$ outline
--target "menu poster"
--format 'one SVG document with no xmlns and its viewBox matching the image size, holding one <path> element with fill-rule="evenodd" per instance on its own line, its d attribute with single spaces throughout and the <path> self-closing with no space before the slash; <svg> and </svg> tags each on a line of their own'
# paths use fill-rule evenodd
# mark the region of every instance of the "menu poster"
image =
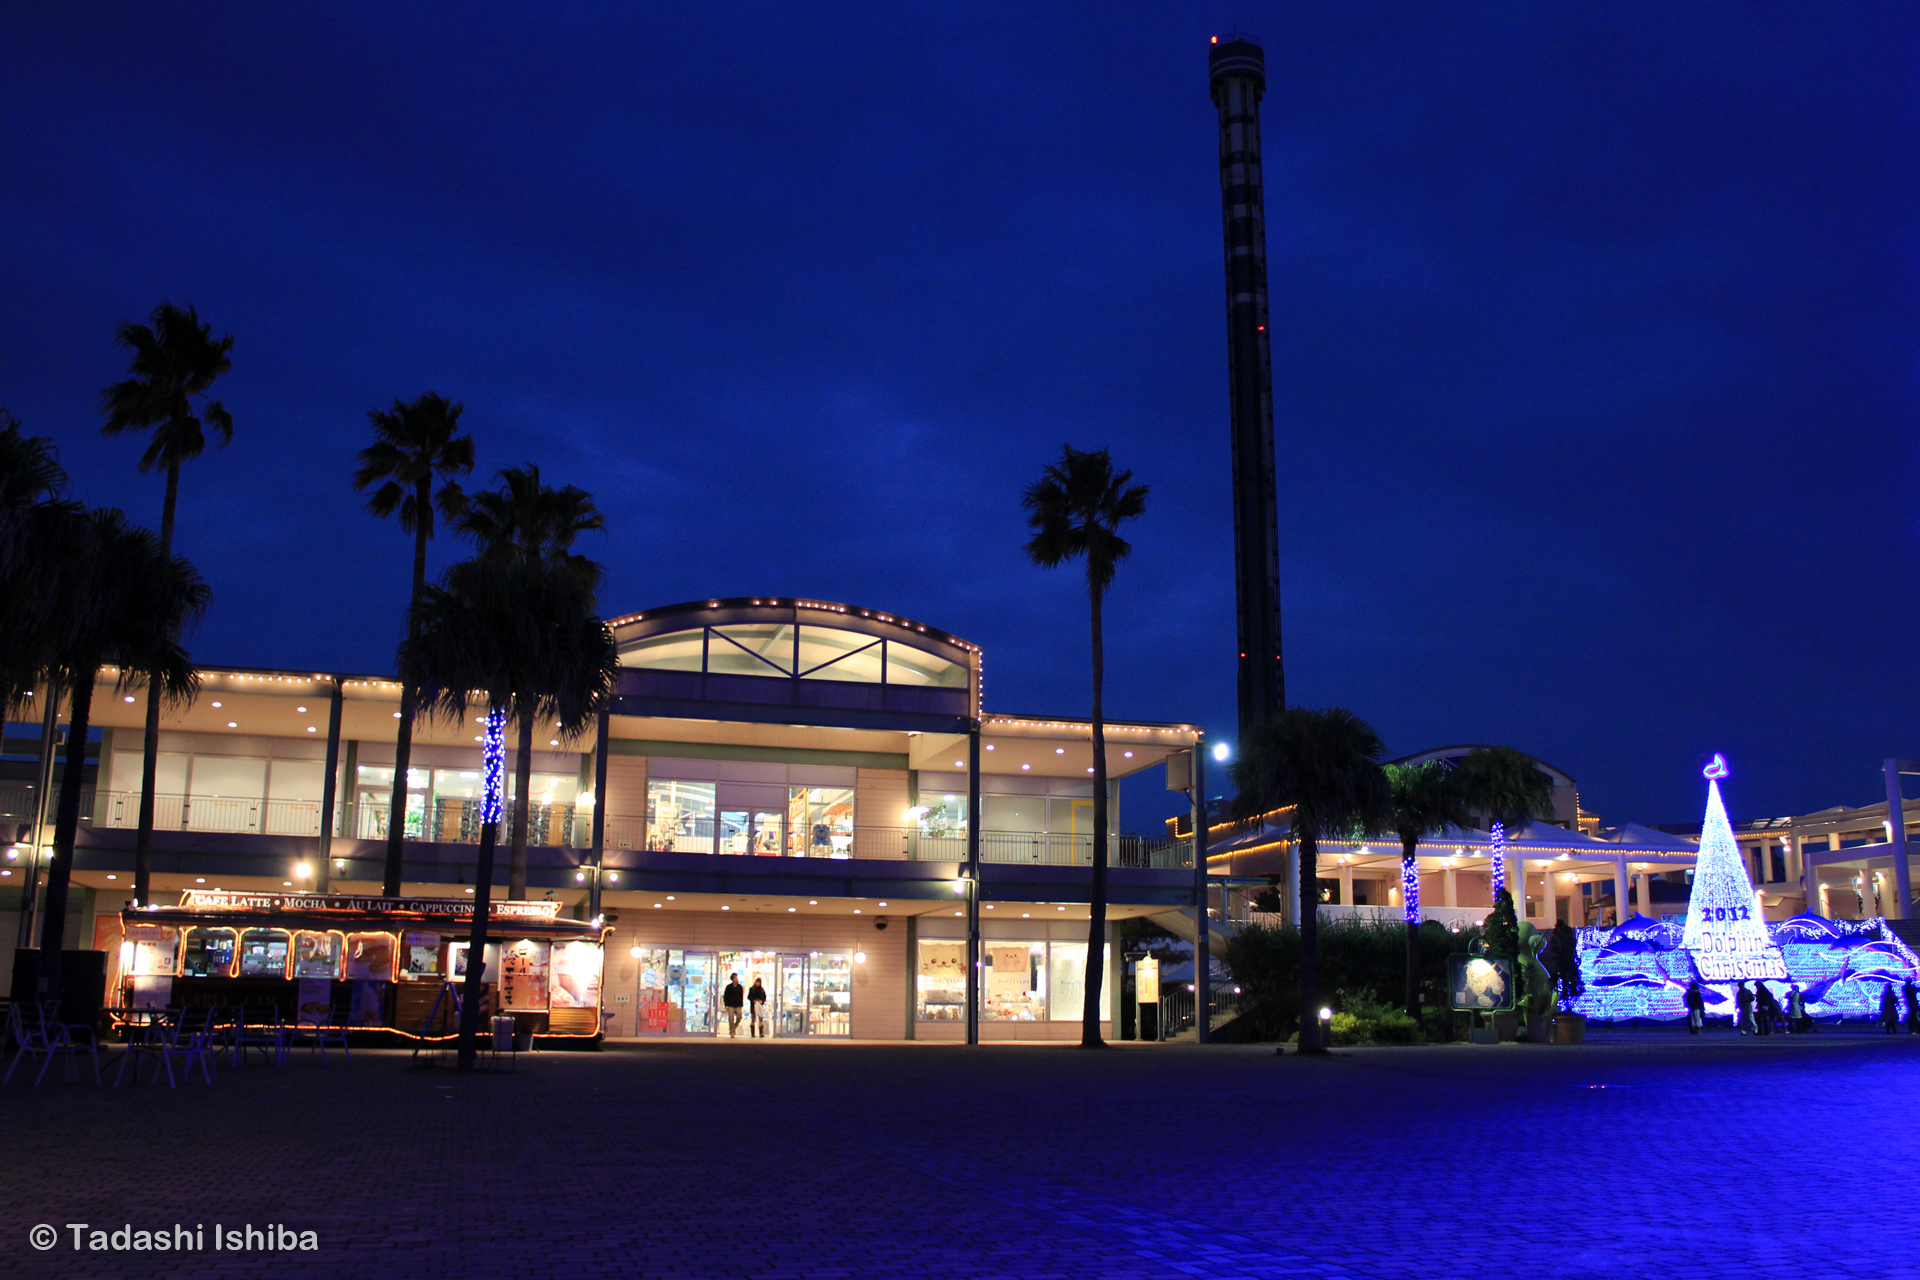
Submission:
<svg viewBox="0 0 1920 1280">
<path fill-rule="evenodd" d="M 462 941 L 450 943 L 449 958 L 452 975 L 457 979 L 464 979 L 467 972 L 467 956 L 470 943 Z M 482 982 L 498 982 L 500 944 L 490 942 L 485 945 Z"/>
<path fill-rule="evenodd" d="M 330 979 L 304 977 L 299 980 L 297 1001 L 296 1020 L 297 1025 L 330 1025 L 332 1013 L 332 983 Z"/>
<path fill-rule="evenodd" d="M 294 971 L 297 978 L 333 978 L 339 977 L 342 938 L 336 933 L 304 931 L 296 934 Z"/>
<path fill-rule="evenodd" d="M 602 948 L 592 942 L 574 941 L 556 947 L 552 959 L 551 1005 L 555 1008 L 598 1008 L 600 1000 Z"/>
<path fill-rule="evenodd" d="M 510 1011 L 534 1011 L 548 1009 L 548 997 L 551 943 L 542 941 L 523 939 L 503 946 L 501 960 L 501 1008 Z"/>
<path fill-rule="evenodd" d="M 133 980 L 132 1007 L 142 1009 L 165 1009 L 171 1002 L 173 978 L 170 974 L 162 975 L 136 975 Z"/>
<path fill-rule="evenodd" d="M 1031 988 L 1030 948 L 1023 944 L 1010 946 L 993 945 L 988 947 L 991 967 L 988 974 L 988 999 L 1024 999 Z"/>
<path fill-rule="evenodd" d="M 438 973 L 441 936 L 436 933 L 407 932 L 404 936 L 405 950 L 405 972 L 416 976 Z"/>
<path fill-rule="evenodd" d="M 347 978 L 359 980 L 386 980 L 391 978 L 395 953 L 394 936 L 389 933 L 354 933 L 347 938 Z"/>
<path fill-rule="evenodd" d="M 353 980 L 350 1025 L 363 1026 L 380 1026 L 384 1024 L 384 1003 L 385 981 Z"/>
</svg>

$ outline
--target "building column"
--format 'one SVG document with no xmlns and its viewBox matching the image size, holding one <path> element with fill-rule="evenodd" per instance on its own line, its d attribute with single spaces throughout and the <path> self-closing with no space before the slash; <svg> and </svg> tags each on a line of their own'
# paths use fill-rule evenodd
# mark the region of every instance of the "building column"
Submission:
<svg viewBox="0 0 1920 1280">
<path fill-rule="evenodd" d="M 1625 922 L 1628 918 L 1629 906 L 1628 901 L 1630 881 L 1627 862 L 1624 854 L 1615 857 L 1614 890 L 1616 901 L 1616 926 Z"/>
<path fill-rule="evenodd" d="M 1442 871 L 1443 899 L 1442 905 L 1448 908 L 1458 908 L 1457 875 L 1455 868 L 1447 867 Z"/>
<path fill-rule="evenodd" d="M 1890 759 L 1885 761 L 1884 770 L 1889 809 L 1888 830 L 1894 865 L 1892 910 L 1887 913 L 1891 919 L 1905 919 L 1909 916 L 1912 889 L 1908 855 L 1904 809 L 1900 780 L 1900 760 Z"/>
<path fill-rule="evenodd" d="M 977 720 L 972 723 L 968 738 L 968 816 L 966 882 L 967 938 L 966 1044 L 978 1044 L 981 964 L 980 909 L 980 856 L 981 789 L 980 778 L 981 740 L 980 726 Z"/>
<path fill-rule="evenodd" d="M 30 842 L 25 861 L 17 940 L 17 948 L 28 949 L 36 945 L 34 938 L 43 844 L 48 843 L 47 820 L 50 813 L 49 794 L 56 747 L 61 688 L 51 681 L 38 693 L 44 699 L 42 731 L 38 751 L 33 798 L 33 818 L 29 828 Z"/>
<path fill-rule="evenodd" d="M 1296 928 L 1301 927 L 1303 906 L 1300 900 L 1301 893 L 1300 876 L 1300 856 L 1297 842 L 1289 840 L 1285 856 L 1288 911 L 1291 924 Z"/>
<path fill-rule="evenodd" d="M 329 891 L 333 866 L 332 851 L 333 815 L 337 806 L 344 678 L 335 676 L 329 702 L 329 714 L 317 852 L 315 887 L 321 894 Z"/>
<path fill-rule="evenodd" d="M 1197 734 L 1191 753 L 1190 783 L 1191 791 L 1196 922 L 1194 990 L 1196 1006 L 1196 1032 L 1198 1044 L 1210 1041 L 1210 936 L 1207 850 L 1208 836 L 1205 807 L 1205 734 Z"/>
<path fill-rule="evenodd" d="M 588 919 L 597 919 L 603 914 L 601 903 L 604 849 L 605 805 L 610 739 L 610 711 L 603 709 L 598 715 L 594 764 L 593 794 L 594 802 L 591 823 L 591 847 L 592 873 Z"/>
<path fill-rule="evenodd" d="M 1350 907 L 1354 905 L 1353 886 L 1353 871 L 1351 862 L 1342 862 L 1339 866 L 1339 882 L 1342 907 Z"/>
</svg>

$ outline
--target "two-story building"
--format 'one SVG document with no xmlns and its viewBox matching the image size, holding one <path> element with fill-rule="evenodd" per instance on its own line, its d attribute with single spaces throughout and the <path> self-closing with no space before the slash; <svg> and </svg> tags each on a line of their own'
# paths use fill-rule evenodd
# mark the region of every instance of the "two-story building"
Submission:
<svg viewBox="0 0 1920 1280">
<path fill-rule="evenodd" d="M 582 920 L 601 913 L 610 929 L 600 998 L 609 1035 L 723 1034 L 718 995 L 731 973 L 765 986 L 774 1035 L 946 1039 L 964 1034 L 969 840 L 978 842 L 982 1039 L 1077 1038 L 1089 962 L 1105 967 L 1109 1010 L 1121 962 L 1110 945 L 1088 955 L 1093 784 L 1090 727 L 1084 719 L 983 713 L 979 646 L 897 615 L 828 602 L 765 598 L 698 601 L 611 619 L 624 666 L 610 713 L 582 739 L 546 738 L 531 764 L 528 894 Z M 164 715 L 157 762 L 153 897 L 164 904 L 186 889 L 379 894 L 394 790 L 405 789 L 404 896 L 447 899 L 472 894 L 481 783 L 480 724 L 425 721 L 416 727 L 406 777 L 395 773 L 400 687 L 383 676 L 208 667 L 193 705 Z M 99 758 L 77 847 L 68 939 L 117 954 L 131 880 L 142 767 L 144 696 L 115 693 L 108 672 L 94 702 Z M 1190 843 L 1112 838 L 1109 921 L 1191 907 L 1195 897 Z M 1106 726 L 1112 829 L 1120 828 L 1117 781 L 1196 745 L 1194 726 L 1115 721 Z M 20 832 L 0 887 L 23 882 L 51 840 L 51 821 L 34 824 L 32 785 L 9 803 Z M 494 895 L 504 893 L 507 840 L 504 822 Z"/>
</svg>

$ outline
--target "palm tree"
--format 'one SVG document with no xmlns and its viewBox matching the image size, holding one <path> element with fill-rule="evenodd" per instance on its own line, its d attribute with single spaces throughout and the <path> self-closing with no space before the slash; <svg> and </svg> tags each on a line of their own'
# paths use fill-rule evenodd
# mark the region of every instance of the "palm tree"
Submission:
<svg viewBox="0 0 1920 1280">
<path fill-rule="evenodd" d="M 593 593 L 582 585 L 581 575 L 539 560 L 490 561 L 479 557 L 450 567 L 439 585 L 426 588 L 399 656 L 401 679 L 419 688 L 422 711 L 463 724 L 474 705 L 486 706 L 482 822 L 465 990 L 461 1005 L 459 1064 L 464 1071 L 473 1065 L 503 773 L 503 736 L 509 719 L 519 726 L 523 762 L 530 753 L 531 728 L 542 720 L 554 719 L 563 740 L 577 738 L 596 718 L 609 697 L 620 667 L 612 631 L 598 618 Z"/>
<path fill-rule="evenodd" d="M 23 436 L 18 419 L 0 407 L 0 705 L 11 711 L 31 692 L 36 676 L 46 668 L 52 656 L 37 647 L 58 627 L 49 612 L 76 603 L 70 592 L 60 590 L 52 575 L 60 569 L 60 559 L 45 553 L 61 539 L 50 526 L 79 517 L 79 507 L 62 499 L 68 481 L 50 438 Z"/>
<path fill-rule="evenodd" d="M 1406 1010 L 1410 1017 L 1419 1019 L 1419 932 L 1420 922 L 1419 879 L 1416 856 L 1418 844 L 1425 837 L 1442 833 L 1449 826 L 1465 827 L 1470 820 L 1470 812 L 1454 771 L 1438 760 L 1411 765 L 1387 765 L 1383 767 L 1389 788 L 1391 809 L 1390 822 L 1402 845 L 1402 880 L 1407 931 Z"/>
<path fill-rule="evenodd" d="M 231 368 L 232 335 L 216 339 L 191 305 L 182 308 L 163 301 L 151 314 L 148 325 L 126 320 L 116 329 L 116 344 L 131 353 L 130 378 L 108 386 L 100 396 L 106 436 L 151 429 L 152 435 L 138 465 L 142 474 L 163 467 L 166 483 L 158 545 L 161 557 L 171 557 L 181 465 L 204 452 L 210 427 L 222 448 L 232 440 L 233 422 L 224 405 L 207 394 L 215 381 Z M 150 681 L 144 726 L 141 792 L 136 840 L 133 900 L 136 905 L 149 901 L 156 776 L 162 680 Z"/>
<path fill-rule="evenodd" d="M 408 610 L 409 638 L 426 582 L 427 543 L 433 536 L 435 507 L 449 521 L 459 517 L 465 497 L 454 477 L 472 472 L 475 451 L 471 437 L 458 434 L 458 421 L 464 406 L 428 391 L 409 403 L 396 399 L 391 409 L 368 412 L 376 442 L 361 451 L 353 485 L 362 491 L 375 484 L 367 509 L 381 519 L 397 514 L 401 528 L 414 536 L 413 568 Z M 417 690 L 403 681 L 382 893 L 393 898 L 400 894 L 412 733 L 416 712 Z"/>
<path fill-rule="evenodd" d="M 1093 813 L 1093 846 L 1087 974 L 1083 1012 L 1083 1047 L 1101 1047 L 1100 1017 L 1106 918 L 1108 865 L 1108 786 L 1102 697 L 1104 677 L 1103 599 L 1113 580 L 1117 563 L 1129 554 L 1132 546 L 1117 532 L 1123 522 L 1144 515 L 1148 486 L 1131 484 L 1131 471 L 1116 472 L 1108 450 L 1081 451 L 1064 444 L 1059 462 L 1045 466 L 1042 477 L 1024 491 L 1023 502 L 1033 534 L 1025 548 L 1035 564 L 1051 569 L 1075 558 L 1084 557 L 1091 613 Z"/>
<path fill-rule="evenodd" d="M 498 489 L 478 492 L 467 498 L 458 526 L 479 545 L 479 561 L 505 569 L 533 566 L 568 579 L 592 601 L 605 575 L 601 565 L 570 550 L 580 533 L 605 527 L 590 493 L 571 485 L 556 489 L 544 483 L 535 464 L 501 470 Z M 514 807 L 508 893 L 511 900 L 523 900 L 526 895 L 528 833 L 535 718 L 517 717 Z"/>
<path fill-rule="evenodd" d="M 49 864 L 40 965 L 42 989 L 57 997 L 67 900 L 79 814 L 92 697 L 101 667 L 115 664 L 121 690 L 152 680 L 154 701 L 171 704 L 189 703 L 197 687 L 197 676 L 179 638 L 205 612 L 209 591 L 187 560 L 164 554 L 154 533 L 128 524 L 120 510 L 98 510 L 68 524 L 61 546 L 47 551 L 63 560 L 69 585 L 81 593 L 81 604 L 61 618 L 63 634 L 49 639 L 60 654 L 47 673 L 72 690 L 63 774 L 57 802 L 53 853 Z"/>
<path fill-rule="evenodd" d="M 1519 829 L 1534 818 L 1551 814 L 1552 781 L 1529 757 L 1510 747 L 1479 748 L 1469 753 L 1458 765 L 1458 784 L 1469 806 L 1490 816 L 1491 868 L 1496 910 L 1503 892 L 1512 898 L 1505 883 L 1504 845 L 1507 829 Z"/>
<path fill-rule="evenodd" d="M 1250 733 L 1229 770 L 1238 792 L 1232 810 L 1241 823 L 1251 823 L 1274 810 L 1292 806 L 1291 831 L 1299 853 L 1300 977 L 1299 1051 L 1303 1054 L 1325 1054 L 1319 1032 L 1317 978 L 1318 841 L 1323 837 L 1381 830 L 1389 818 L 1389 787 L 1378 762 L 1384 747 L 1374 730 L 1350 711 L 1340 708 L 1317 710 L 1289 708 Z"/>
</svg>

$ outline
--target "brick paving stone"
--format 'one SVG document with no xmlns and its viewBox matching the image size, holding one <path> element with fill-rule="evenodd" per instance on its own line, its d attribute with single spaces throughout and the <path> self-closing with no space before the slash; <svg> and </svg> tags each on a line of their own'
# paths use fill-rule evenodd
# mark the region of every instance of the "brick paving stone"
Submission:
<svg viewBox="0 0 1920 1280">
<path fill-rule="evenodd" d="M 1122 1046 L 1096 1054 L 1069 1047 L 668 1042 L 522 1057 L 519 1071 L 462 1077 L 391 1052 L 357 1052 L 353 1066 L 225 1069 L 217 1084 L 115 1091 L 60 1084 L 1 1088 L 12 1190 L 0 1215 L 0 1276 L 341 1276 L 669 1277 L 786 1280 L 925 1278 L 1464 1280 L 1662 1276 L 1748 1280 L 1831 1271 L 1873 1280 L 1920 1275 L 1914 1187 L 1920 1040 L 1826 1033 L 1807 1038 L 1619 1034 L 1583 1045 L 1361 1049 L 1327 1061 L 1281 1058 L 1258 1046 Z M 106 1226 L 276 1222 L 319 1233 L 319 1253 L 74 1254 L 65 1222 Z M 62 1228 L 57 1248 L 41 1254 L 27 1244 L 34 1223 Z"/>
</svg>

